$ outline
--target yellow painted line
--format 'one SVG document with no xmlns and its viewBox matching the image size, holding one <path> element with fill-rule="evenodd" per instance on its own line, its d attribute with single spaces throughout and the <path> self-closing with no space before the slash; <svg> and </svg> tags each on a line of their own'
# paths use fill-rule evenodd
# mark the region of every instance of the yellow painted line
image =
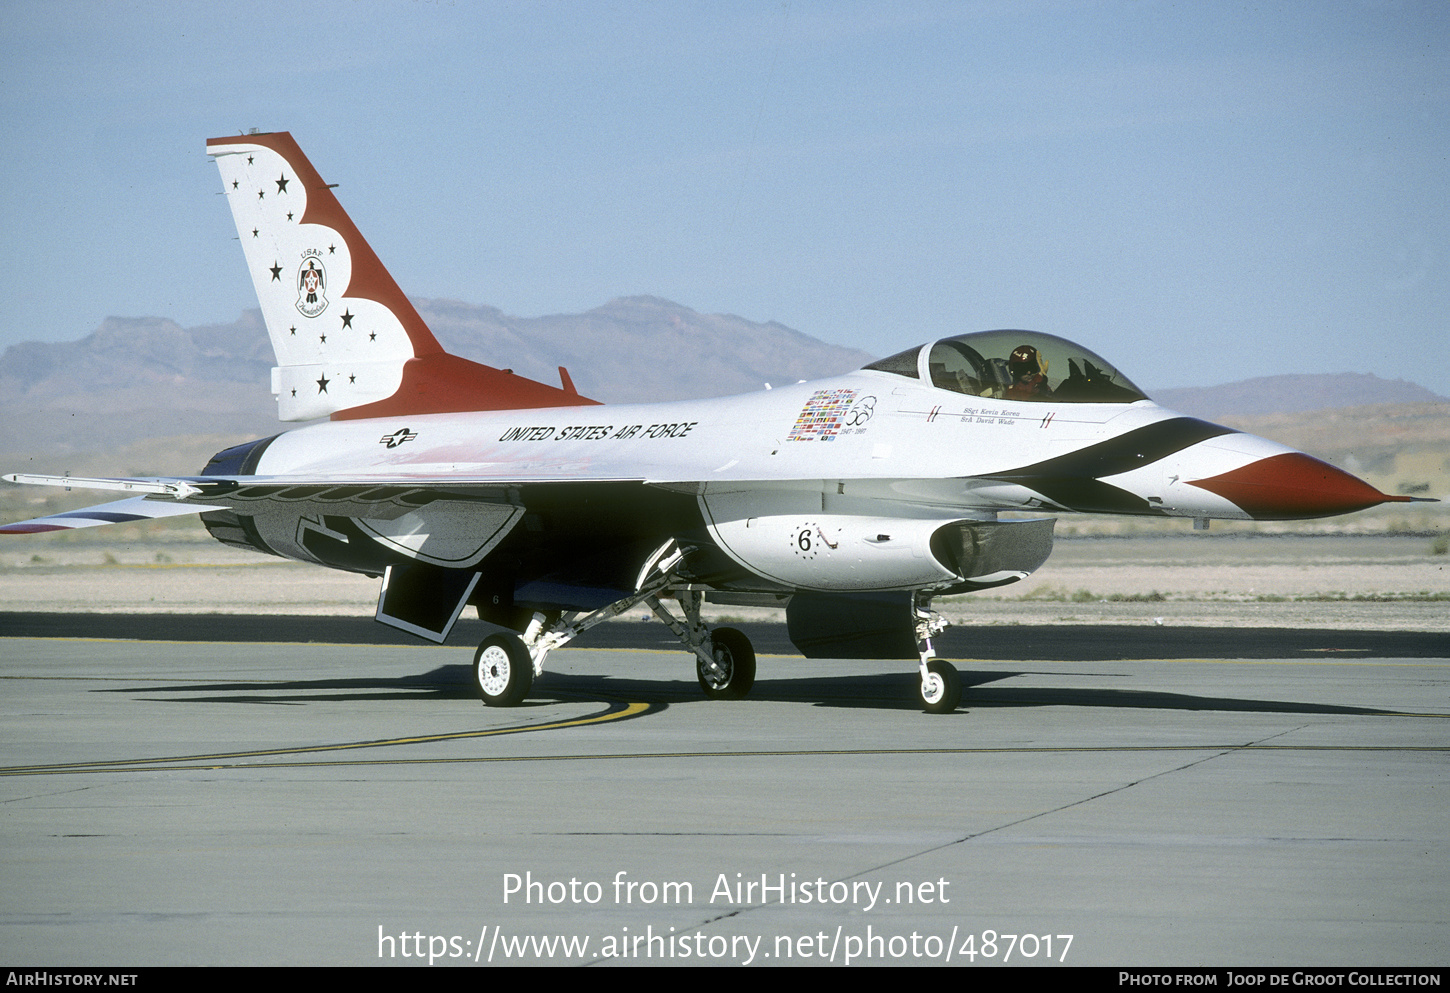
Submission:
<svg viewBox="0 0 1450 993">
<path fill-rule="evenodd" d="M 173 763 L 208 763 L 202 766 L 184 766 L 179 768 L 265 767 L 261 764 L 247 763 L 213 765 L 238 759 L 278 755 L 292 755 L 461 740 L 537 731 L 558 730 L 628 719 L 642 715 L 655 708 L 654 704 L 638 702 L 610 702 L 604 711 L 582 717 L 541 724 L 366 741 L 233 752 L 27 766 L 0 767 L 0 776 L 106 771 L 134 771 L 147 768 L 177 768 Z"/>
<path fill-rule="evenodd" d="M 1450 746 L 1389 746 L 1275 745 L 1251 743 L 1150 746 L 873 749 L 769 750 L 737 752 L 698 752 L 594 753 L 546 755 L 443 757 L 407 759 L 374 759 L 256 763 L 213 763 L 190 765 L 170 765 L 150 768 L 87 766 L 73 768 L 49 767 L 0 771 L 0 775 L 76 774 L 145 771 L 193 771 L 402 766 L 534 762 L 711 759 L 735 760 L 751 758 L 950 755 L 1063 754 L 1093 754 L 1282 751 L 1322 752 L 1384 752 L 1437 753 L 1450 752 Z"/>
</svg>

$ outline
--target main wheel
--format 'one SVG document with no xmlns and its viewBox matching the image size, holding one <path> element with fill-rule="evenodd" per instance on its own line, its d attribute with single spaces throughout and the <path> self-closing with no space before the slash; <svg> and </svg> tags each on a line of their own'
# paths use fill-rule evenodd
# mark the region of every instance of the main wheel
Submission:
<svg viewBox="0 0 1450 993">
<path fill-rule="evenodd" d="M 926 713 L 950 713 L 956 710 L 960 703 L 962 694 L 960 678 L 957 671 L 950 663 L 940 659 L 932 659 L 927 664 L 928 673 L 926 679 L 922 681 L 919 687 L 919 698 Z"/>
<path fill-rule="evenodd" d="M 710 670 L 702 660 L 697 660 L 697 678 L 706 696 L 716 699 L 739 699 L 745 697 L 753 686 L 756 672 L 755 654 L 748 638 L 739 630 L 727 627 L 714 630 L 711 634 L 711 651 L 716 663 L 716 671 Z"/>
<path fill-rule="evenodd" d="M 533 660 L 520 638 L 511 634 L 496 634 L 481 643 L 475 655 L 474 670 L 476 685 L 484 705 L 500 707 L 516 705 L 528 694 L 533 680 Z"/>
</svg>

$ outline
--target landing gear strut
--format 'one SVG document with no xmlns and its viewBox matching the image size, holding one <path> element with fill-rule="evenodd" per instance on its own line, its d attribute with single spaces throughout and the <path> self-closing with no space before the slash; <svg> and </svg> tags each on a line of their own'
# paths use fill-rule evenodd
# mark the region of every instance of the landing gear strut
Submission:
<svg viewBox="0 0 1450 993">
<path fill-rule="evenodd" d="M 920 591 L 913 593 L 912 604 L 920 665 L 919 699 L 926 713 L 950 713 L 956 710 L 961 701 L 962 691 L 959 673 L 948 661 L 934 657 L 933 637 L 946 627 L 946 623 L 933 616 L 929 607 L 930 597 Z"/>
</svg>

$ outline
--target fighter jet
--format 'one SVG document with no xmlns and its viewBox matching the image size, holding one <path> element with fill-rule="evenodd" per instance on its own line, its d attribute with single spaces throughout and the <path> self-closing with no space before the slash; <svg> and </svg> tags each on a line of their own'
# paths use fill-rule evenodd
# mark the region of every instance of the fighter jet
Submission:
<svg viewBox="0 0 1450 993">
<path fill-rule="evenodd" d="M 120 501 L 0 527 L 0 533 L 30 533 L 194 513 L 222 543 L 381 579 L 375 619 L 440 644 L 468 606 L 493 627 L 473 656 L 477 691 L 487 706 L 515 705 L 528 694 L 550 653 L 599 623 L 644 604 L 693 652 L 699 684 L 710 698 L 744 698 L 756 677 L 755 653 L 744 633 L 703 621 L 703 603 L 783 606 L 792 642 L 808 657 L 911 659 L 918 669 L 920 703 L 927 712 L 951 712 L 962 700 L 959 674 L 932 647 L 943 626 L 932 598 L 1000 587 L 1026 578 L 1049 557 L 1055 512 L 1211 519 L 1276 520 L 1331 516 L 1411 497 L 1391 496 L 1324 462 L 1277 443 L 1163 409 L 1100 355 L 1054 335 L 1011 329 L 956 335 L 917 345 L 843 376 L 735 397 L 651 404 L 602 405 L 579 394 L 565 370 L 557 387 L 446 353 L 288 133 L 213 138 L 206 147 L 218 166 L 277 359 L 271 382 L 281 421 L 328 420 L 218 452 L 195 477 L 91 479 L 14 474 L 9 482 L 116 490 L 131 494 Z"/>
</svg>

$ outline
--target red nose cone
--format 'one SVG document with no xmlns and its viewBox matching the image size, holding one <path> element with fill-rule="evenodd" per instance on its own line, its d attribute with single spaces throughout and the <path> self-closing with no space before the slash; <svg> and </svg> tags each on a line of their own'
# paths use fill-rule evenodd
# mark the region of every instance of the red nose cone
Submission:
<svg viewBox="0 0 1450 993">
<path fill-rule="evenodd" d="M 1224 474 L 1190 483 L 1227 499 L 1255 518 L 1266 520 L 1326 517 L 1371 507 L 1384 502 L 1406 502 L 1411 498 L 1386 495 L 1363 481 L 1324 462 L 1302 453 L 1287 453 L 1262 459 Z"/>
</svg>

